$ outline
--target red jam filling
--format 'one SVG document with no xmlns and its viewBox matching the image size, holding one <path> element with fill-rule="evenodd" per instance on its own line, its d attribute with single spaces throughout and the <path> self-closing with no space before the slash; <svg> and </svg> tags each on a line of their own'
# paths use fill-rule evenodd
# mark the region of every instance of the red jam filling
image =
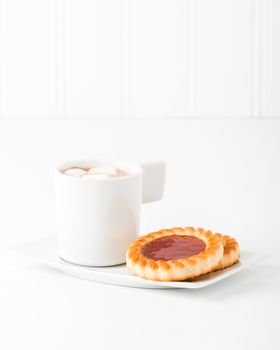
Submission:
<svg viewBox="0 0 280 350">
<path fill-rule="evenodd" d="M 141 253 L 147 258 L 155 260 L 177 260 L 183 258 L 187 258 L 191 256 L 195 255 L 205 250 L 206 246 L 205 242 L 202 240 L 192 236 L 185 236 L 174 235 L 170 236 L 167 236 L 160 238 L 154 240 L 143 245 L 141 249 Z"/>
</svg>

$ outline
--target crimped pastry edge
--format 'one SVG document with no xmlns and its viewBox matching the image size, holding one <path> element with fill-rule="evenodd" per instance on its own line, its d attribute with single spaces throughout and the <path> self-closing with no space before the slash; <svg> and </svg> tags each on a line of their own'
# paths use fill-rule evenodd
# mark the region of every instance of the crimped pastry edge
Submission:
<svg viewBox="0 0 280 350">
<path fill-rule="evenodd" d="M 220 233 L 216 233 L 216 234 L 222 242 L 224 250 L 223 256 L 221 260 L 217 266 L 215 267 L 213 271 L 215 271 L 223 269 L 229 267 L 238 262 L 239 262 L 240 256 L 240 252 L 239 245 L 235 238 L 232 237 L 228 235 L 224 235 Z"/>
<path fill-rule="evenodd" d="M 207 273 L 213 270 L 219 264 L 223 257 L 223 245 L 219 236 L 215 235 L 209 230 L 205 230 L 201 228 L 185 227 L 177 227 L 170 229 L 165 229 L 142 236 L 137 239 L 129 246 L 126 256 L 126 261 L 128 269 L 134 274 L 140 277 L 151 280 L 160 281 L 181 281 L 193 278 Z M 204 241 L 206 245 L 205 250 L 188 258 L 184 258 L 176 260 L 170 260 L 166 261 L 162 260 L 155 260 L 147 258 L 141 253 L 141 247 L 145 244 L 153 240 L 163 237 L 172 235 L 194 236 Z"/>
</svg>

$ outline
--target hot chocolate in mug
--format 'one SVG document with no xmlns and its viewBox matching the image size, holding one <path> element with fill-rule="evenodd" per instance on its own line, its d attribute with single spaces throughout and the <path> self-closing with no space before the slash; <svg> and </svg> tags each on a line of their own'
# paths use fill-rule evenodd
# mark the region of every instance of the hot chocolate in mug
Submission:
<svg viewBox="0 0 280 350">
<path fill-rule="evenodd" d="M 64 261 L 86 266 L 110 266 L 124 263 L 126 251 L 129 245 L 139 235 L 141 204 L 161 200 L 163 193 L 166 167 L 164 161 L 159 161 L 142 164 L 136 164 L 116 161 L 96 160 L 82 160 L 62 164 L 56 169 L 55 176 L 56 211 L 58 242 L 58 254 Z"/>
</svg>

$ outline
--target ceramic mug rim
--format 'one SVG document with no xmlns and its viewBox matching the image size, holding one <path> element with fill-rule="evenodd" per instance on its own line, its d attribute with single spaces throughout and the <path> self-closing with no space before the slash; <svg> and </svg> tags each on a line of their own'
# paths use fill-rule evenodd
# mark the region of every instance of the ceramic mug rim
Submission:
<svg viewBox="0 0 280 350">
<path fill-rule="evenodd" d="M 88 159 L 82 159 L 63 162 L 58 165 L 55 170 L 56 175 L 61 176 L 66 179 L 73 181 L 111 181 L 109 182 L 116 181 L 124 181 L 133 178 L 142 174 L 143 170 L 139 164 L 131 162 L 119 161 L 107 159 L 99 158 L 90 158 Z M 96 163 L 101 163 L 108 165 L 115 167 L 128 172 L 129 174 L 124 176 L 114 177 L 107 177 L 102 178 L 100 177 L 88 176 L 76 177 L 63 174 L 62 170 L 72 167 L 94 167 Z"/>
</svg>

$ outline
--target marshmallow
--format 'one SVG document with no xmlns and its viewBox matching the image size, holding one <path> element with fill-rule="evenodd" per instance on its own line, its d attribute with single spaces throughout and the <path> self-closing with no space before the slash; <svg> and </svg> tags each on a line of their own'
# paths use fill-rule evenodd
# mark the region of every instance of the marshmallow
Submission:
<svg viewBox="0 0 280 350">
<path fill-rule="evenodd" d="M 117 170 L 115 168 L 109 167 L 100 167 L 98 168 L 93 168 L 89 169 L 87 174 L 92 175 L 96 175 L 94 176 L 100 175 L 104 175 L 108 177 L 109 176 L 117 176 Z"/>
<path fill-rule="evenodd" d="M 65 169 L 64 174 L 71 176 L 77 177 L 81 177 L 86 174 L 86 171 L 84 169 L 78 168 L 71 168 L 66 170 Z"/>
</svg>

